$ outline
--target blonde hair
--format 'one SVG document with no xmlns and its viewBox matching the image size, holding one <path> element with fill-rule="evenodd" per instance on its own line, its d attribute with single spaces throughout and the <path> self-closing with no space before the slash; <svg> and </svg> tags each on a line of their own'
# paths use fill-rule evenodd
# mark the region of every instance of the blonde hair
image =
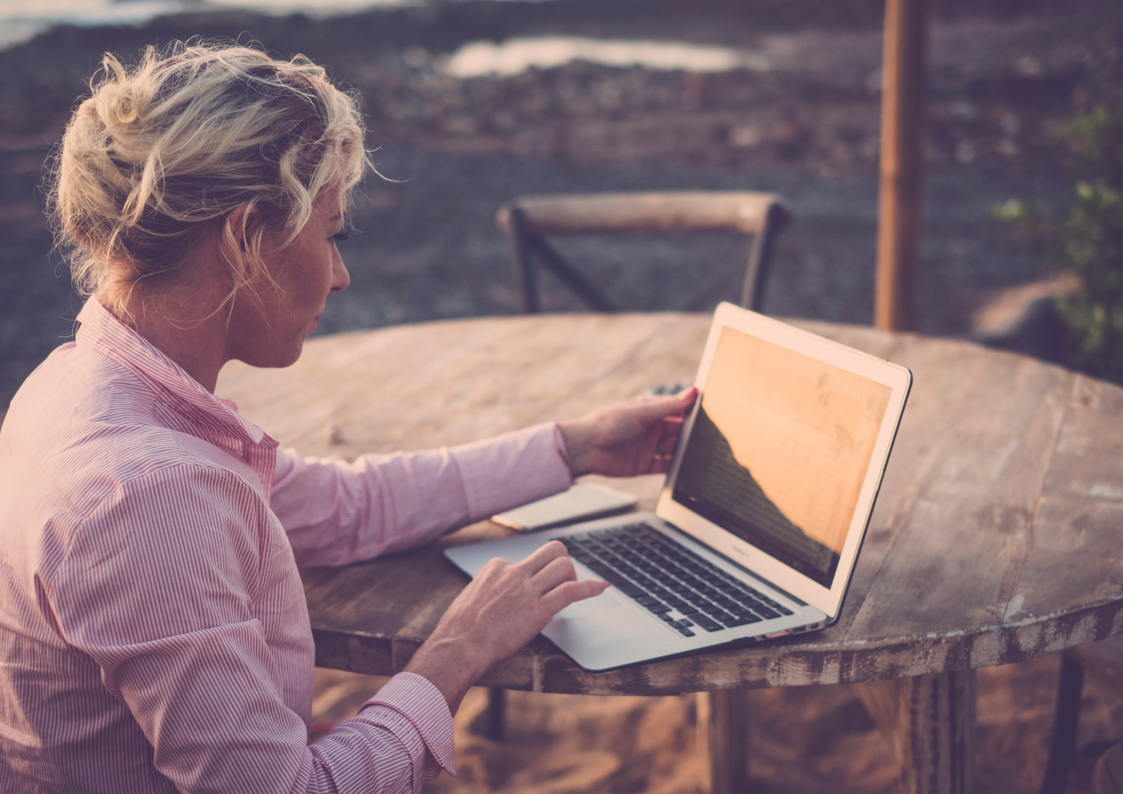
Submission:
<svg viewBox="0 0 1123 794">
<path fill-rule="evenodd" d="M 333 86 L 322 69 L 300 55 L 286 63 L 249 47 L 192 42 L 175 44 L 163 52 L 148 46 L 138 66 L 127 68 L 109 53 L 91 82 L 91 94 L 75 111 L 56 154 L 49 192 L 50 211 L 58 243 L 67 251 L 75 287 L 86 296 L 94 295 L 121 317 L 130 294 L 139 285 L 155 290 L 174 284 L 184 273 L 193 251 L 206 235 L 218 231 L 231 277 L 230 300 L 239 289 L 269 276 L 261 255 L 262 223 L 239 244 L 225 217 L 238 206 L 257 207 L 272 227 L 287 230 L 290 243 L 310 219 L 317 196 L 326 187 L 338 186 L 348 192 L 359 182 L 369 164 L 356 97 Z"/>
</svg>

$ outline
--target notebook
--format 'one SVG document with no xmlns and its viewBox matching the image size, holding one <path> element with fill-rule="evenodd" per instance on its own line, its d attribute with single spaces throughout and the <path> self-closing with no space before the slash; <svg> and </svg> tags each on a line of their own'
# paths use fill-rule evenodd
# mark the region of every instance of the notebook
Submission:
<svg viewBox="0 0 1123 794">
<path fill-rule="evenodd" d="M 542 632 L 584 670 L 603 671 L 710 648 L 821 629 L 838 619 L 911 386 L 911 373 L 905 368 L 749 310 L 724 303 L 717 307 L 696 378 L 699 396 L 684 423 L 654 513 L 637 512 L 509 538 L 448 548 L 444 555 L 472 577 L 494 556 L 517 562 L 554 538 L 567 544 L 579 579 L 606 578 L 614 585 L 599 596 L 571 605 L 557 614 Z"/>
</svg>

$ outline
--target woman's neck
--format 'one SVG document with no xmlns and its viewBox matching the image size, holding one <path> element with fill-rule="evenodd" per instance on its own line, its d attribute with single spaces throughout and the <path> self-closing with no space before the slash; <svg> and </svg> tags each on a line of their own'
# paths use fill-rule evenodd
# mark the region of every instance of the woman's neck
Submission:
<svg viewBox="0 0 1123 794">
<path fill-rule="evenodd" d="M 228 306 L 224 270 L 217 270 L 201 260 L 191 264 L 196 276 L 154 295 L 135 288 L 130 291 L 122 306 L 124 316 L 110 309 L 120 319 L 171 359 L 210 392 L 214 392 L 219 372 L 229 358 L 227 354 L 229 333 L 227 312 Z"/>
</svg>

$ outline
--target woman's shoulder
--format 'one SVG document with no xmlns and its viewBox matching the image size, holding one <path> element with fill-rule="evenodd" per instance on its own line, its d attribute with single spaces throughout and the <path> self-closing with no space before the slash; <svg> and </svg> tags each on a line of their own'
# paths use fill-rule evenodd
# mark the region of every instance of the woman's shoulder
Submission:
<svg viewBox="0 0 1123 794">
<path fill-rule="evenodd" d="M 22 500 L 34 493 L 64 502 L 79 521 L 105 500 L 130 488 L 186 476 L 218 479 L 249 491 L 260 490 L 258 478 L 243 460 L 203 436 L 198 419 L 169 402 L 160 391 L 129 370 L 94 362 L 100 371 L 89 373 L 90 362 L 62 348 L 30 376 L 14 398 L 0 435 L 0 449 L 14 472 L 7 485 L 14 490 L 11 497 Z"/>
</svg>

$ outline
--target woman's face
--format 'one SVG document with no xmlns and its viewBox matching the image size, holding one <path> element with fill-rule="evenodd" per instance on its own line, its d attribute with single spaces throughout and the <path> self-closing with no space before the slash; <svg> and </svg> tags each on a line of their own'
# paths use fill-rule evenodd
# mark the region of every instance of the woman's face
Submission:
<svg viewBox="0 0 1123 794">
<path fill-rule="evenodd" d="M 344 194 L 338 187 L 322 190 L 316 201 L 312 216 L 295 240 L 286 246 L 284 230 L 265 230 L 262 246 L 262 256 L 275 284 L 262 279 L 254 294 L 236 296 L 231 315 L 230 356 L 257 367 L 284 367 L 293 364 L 300 356 L 305 339 L 316 329 L 318 319 L 324 310 L 327 295 L 341 291 L 349 285 L 350 278 L 336 245 L 342 233 L 344 214 Z"/>
</svg>

